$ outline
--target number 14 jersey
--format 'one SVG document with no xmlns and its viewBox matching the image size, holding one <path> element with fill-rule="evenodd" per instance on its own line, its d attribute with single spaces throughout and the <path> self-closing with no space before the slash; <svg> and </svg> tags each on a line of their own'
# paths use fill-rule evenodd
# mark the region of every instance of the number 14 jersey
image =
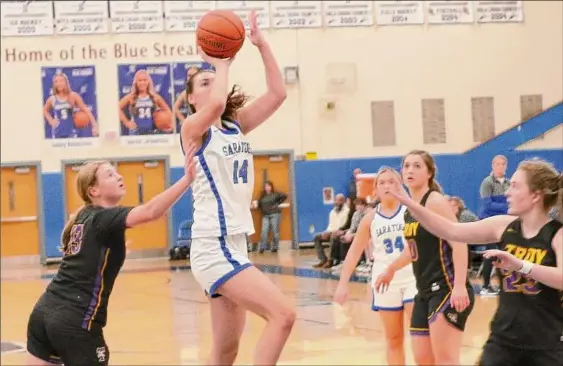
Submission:
<svg viewBox="0 0 563 366">
<path fill-rule="evenodd" d="M 373 249 L 374 260 L 372 270 L 372 277 L 374 279 L 385 270 L 393 262 L 399 257 L 407 244 L 404 235 L 404 218 L 406 207 L 400 205 L 395 213 L 391 216 L 386 216 L 382 214 L 379 205 L 376 206 L 372 222 L 370 227 Z M 392 281 L 391 286 L 397 285 L 399 286 L 414 281 L 414 277 L 412 265 L 408 265 L 396 272 Z"/>
<path fill-rule="evenodd" d="M 204 136 L 204 140 L 200 149 L 194 158 L 197 162 L 197 174 L 192 186 L 194 205 L 194 222 L 192 228 L 192 238 L 211 237 L 217 237 L 244 233 L 252 234 L 254 230 L 250 208 L 254 186 L 254 168 L 252 150 L 250 144 L 244 140 L 239 123 L 230 121 L 223 121 L 221 129 L 214 126 L 210 127 Z"/>
</svg>

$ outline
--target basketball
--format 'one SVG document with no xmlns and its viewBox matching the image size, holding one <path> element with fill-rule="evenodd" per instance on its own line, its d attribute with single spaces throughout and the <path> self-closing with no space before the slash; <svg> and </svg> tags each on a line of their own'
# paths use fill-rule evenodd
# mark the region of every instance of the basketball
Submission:
<svg viewBox="0 0 563 366">
<path fill-rule="evenodd" d="M 240 17 L 233 12 L 228 10 L 214 10 L 207 13 L 201 18 L 196 31 L 197 43 L 203 50 L 207 54 L 212 57 L 224 59 L 233 57 L 239 51 L 243 45 L 245 37 L 245 30 L 244 25 Z"/>
<path fill-rule="evenodd" d="M 162 131 L 169 130 L 172 128 L 172 118 L 171 114 L 166 111 L 162 110 L 157 110 L 153 115 L 153 120 L 155 125 L 157 129 Z"/>
<path fill-rule="evenodd" d="M 90 121 L 90 120 L 87 113 L 83 111 L 78 111 L 74 113 L 73 120 L 75 127 L 81 129 L 81 128 L 85 128 L 89 125 Z"/>
</svg>

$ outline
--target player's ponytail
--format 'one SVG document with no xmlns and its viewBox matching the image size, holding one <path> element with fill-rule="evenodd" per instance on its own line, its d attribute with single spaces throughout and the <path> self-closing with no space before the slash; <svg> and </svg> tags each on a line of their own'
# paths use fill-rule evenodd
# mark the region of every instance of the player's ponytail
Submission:
<svg viewBox="0 0 563 366">
<path fill-rule="evenodd" d="M 226 106 L 224 111 L 221 117 L 223 121 L 224 120 L 229 120 L 231 121 L 236 119 L 236 114 L 237 110 L 243 107 L 250 98 L 241 91 L 239 86 L 235 84 L 232 88 L 230 92 L 227 97 Z"/>
<path fill-rule="evenodd" d="M 77 191 L 84 203 L 84 205 L 78 209 L 76 213 L 70 215 L 68 222 L 66 223 L 61 236 L 61 245 L 60 249 L 64 254 L 68 253 L 71 236 L 72 227 L 74 226 L 81 211 L 86 207 L 93 204 L 90 195 L 89 190 L 97 184 L 97 172 L 99 167 L 109 162 L 105 161 L 94 161 L 83 164 L 78 173 L 76 183 Z"/>
<path fill-rule="evenodd" d="M 434 175 L 433 174 L 432 176 L 429 180 L 429 188 L 434 191 L 436 191 L 440 193 L 443 193 L 443 190 L 439 183 L 435 180 Z"/>
</svg>

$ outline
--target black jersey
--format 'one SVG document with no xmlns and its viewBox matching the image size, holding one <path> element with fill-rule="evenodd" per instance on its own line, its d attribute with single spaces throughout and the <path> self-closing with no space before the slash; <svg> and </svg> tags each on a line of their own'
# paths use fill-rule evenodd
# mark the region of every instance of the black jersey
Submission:
<svg viewBox="0 0 563 366">
<path fill-rule="evenodd" d="M 57 274 L 47 288 L 47 296 L 54 302 L 59 303 L 76 314 L 81 327 L 89 330 L 93 325 L 104 327 L 106 323 L 106 317 L 108 301 L 116 278 L 124 262 L 126 253 L 125 241 L 126 218 L 131 208 L 121 207 L 105 208 L 93 206 L 87 206 L 79 212 L 70 233 L 70 241 Z"/>
<path fill-rule="evenodd" d="M 491 339 L 507 346 L 529 349 L 563 349 L 563 292 L 545 285 L 517 272 L 498 270 L 499 276 L 502 280 L 498 307 L 491 324 Z M 508 225 L 502 237 L 500 248 L 521 259 L 545 266 L 556 267 L 556 256 L 552 246 L 552 239 L 563 224 L 554 220 L 544 225 L 535 237 L 527 239 L 522 235 L 520 218 Z"/>
<path fill-rule="evenodd" d="M 413 270 L 415 277 L 418 291 L 422 294 L 426 294 L 440 290 L 452 290 L 454 283 L 454 267 L 453 263 L 452 250 L 448 242 L 434 235 L 425 229 L 410 213 L 407 208 L 405 215 L 405 221 L 404 234 L 411 253 Z M 428 198 L 434 190 L 429 190 L 422 198 L 420 204 L 425 207 Z"/>
</svg>

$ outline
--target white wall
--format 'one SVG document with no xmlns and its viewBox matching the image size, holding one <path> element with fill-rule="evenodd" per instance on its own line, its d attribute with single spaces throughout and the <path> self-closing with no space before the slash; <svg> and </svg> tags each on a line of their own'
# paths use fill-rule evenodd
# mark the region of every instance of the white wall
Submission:
<svg viewBox="0 0 563 366">
<path fill-rule="evenodd" d="M 524 22 L 512 24 L 487 24 L 428 26 L 395 26 L 346 29 L 279 30 L 266 32 L 281 66 L 299 66 L 300 84 L 288 87 L 288 100 L 268 123 L 258 129 L 249 136 L 255 150 L 283 148 L 295 149 L 296 153 L 316 150 L 321 158 L 396 155 L 415 147 L 422 147 L 434 152 L 461 152 L 473 146 L 470 98 L 474 96 L 493 96 L 495 100 L 496 132 L 502 131 L 520 120 L 520 94 L 543 94 L 544 109 L 563 100 L 563 6 L 562 2 L 530 1 L 524 3 Z M 182 159 L 179 146 L 155 148 L 130 148 L 108 145 L 90 149 L 53 149 L 44 144 L 40 67 L 45 66 L 76 66 L 92 64 L 96 66 L 100 135 L 107 131 L 118 130 L 117 97 L 117 64 L 198 60 L 196 55 L 179 57 L 155 55 L 153 47 L 157 43 L 173 46 L 193 46 L 193 34 L 163 34 L 6 38 L 2 40 L 1 117 L 1 161 L 42 160 L 45 172 L 60 170 L 60 159 L 114 156 L 170 154 L 174 165 L 180 165 Z M 372 100 L 394 100 L 397 126 L 397 147 L 372 148 L 370 106 Z M 422 145 L 421 98 L 446 98 L 447 143 L 428 146 Z M 239 82 L 251 95 L 258 95 L 265 87 L 259 53 L 247 42 L 232 67 L 231 82 Z M 357 89 L 354 93 L 331 96 L 325 93 L 325 65 L 338 62 L 356 62 Z M 14 48 L 24 51 L 52 52 L 52 61 L 6 62 L 6 51 Z M 116 58 L 113 52 L 115 44 L 127 43 L 131 47 L 148 47 L 148 56 L 144 58 Z M 334 99 L 337 104 L 337 116 L 329 121 L 321 117 L 319 102 L 326 98 Z M 79 49 L 88 45 L 107 51 L 107 59 L 85 60 Z M 529 144 L 535 148 L 561 147 L 553 137 Z M 59 51 L 75 48 L 75 60 L 60 61 Z"/>
</svg>

